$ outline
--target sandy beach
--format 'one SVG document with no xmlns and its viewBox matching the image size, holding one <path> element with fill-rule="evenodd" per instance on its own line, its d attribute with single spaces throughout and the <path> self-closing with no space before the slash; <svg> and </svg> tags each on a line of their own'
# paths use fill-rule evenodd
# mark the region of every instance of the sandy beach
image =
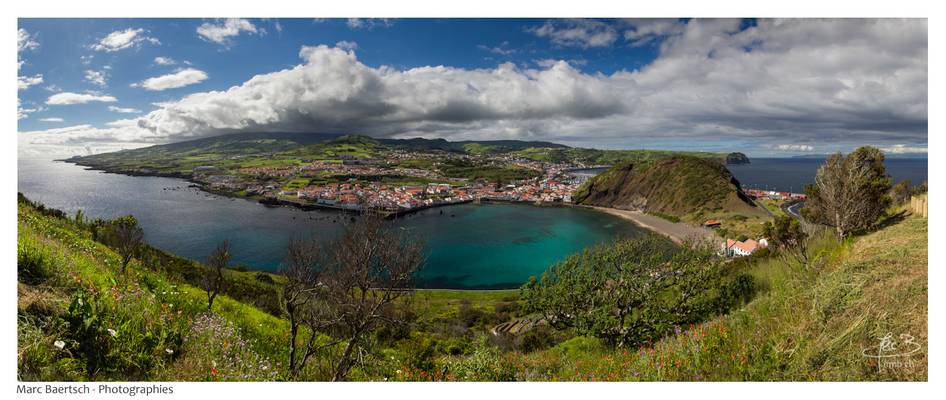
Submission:
<svg viewBox="0 0 946 400">
<path fill-rule="evenodd" d="M 626 219 L 644 228 L 668 237 L 676 243 L 682 243 L 685 241 L 706 240 L 715 242 L 717 240 L 714 233 L 709 228 L 698 227 L 683 223 L 676 223 L 638 211 L 624 210 L 604 207 L 590 206 L 590 208 Z"/>
</svg>

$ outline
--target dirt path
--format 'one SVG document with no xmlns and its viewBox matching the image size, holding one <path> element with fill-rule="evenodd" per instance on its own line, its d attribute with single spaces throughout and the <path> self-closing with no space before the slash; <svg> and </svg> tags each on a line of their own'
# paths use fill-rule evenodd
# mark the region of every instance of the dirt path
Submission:
<svg viewBox="0 0 946 400">
<path fill-rule="evenodd" d="M 676 223 L 654 216 L 637 211 L 622 210 L 612 208 L 592 206 L 590 208 L 626 219 L 644 228 L 668 237 L 675 242 L 679 243 L 696 240 L 701 241 L 705 240 L 714 243 L 719 240 L 711 229 L 694 226 L 680 222 Z"/>
</svg>

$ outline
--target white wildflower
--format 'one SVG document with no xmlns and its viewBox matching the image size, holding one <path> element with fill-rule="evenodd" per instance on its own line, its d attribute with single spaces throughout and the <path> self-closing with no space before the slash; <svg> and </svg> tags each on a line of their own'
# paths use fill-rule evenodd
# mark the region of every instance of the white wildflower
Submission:
<svg viewBox="0 0 946 400">
<path fill-rule="evenodd" d="M 60 340 L 56 340 L 54 343 L 54 346 L 59 349 L 61 350 L 64 349 L 65 345 L 65 342 Z"/>
<path fill-rule="evenodd" d="M 117 331 L 113 329 L 107 329 L 108 333 L 113 337 L 117 337 Z"/>
<path fill-rule="evenodd" d="M 166 348 L 165 351 L 168 355 L 173 355 L 174 353 L 174 351 L 172 349 Z"/>
</svg>

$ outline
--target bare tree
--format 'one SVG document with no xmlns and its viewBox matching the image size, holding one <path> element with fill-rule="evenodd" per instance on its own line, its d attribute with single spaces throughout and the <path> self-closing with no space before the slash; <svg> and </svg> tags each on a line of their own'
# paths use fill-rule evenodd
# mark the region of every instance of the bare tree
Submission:
<svg viewBox="0 0 946 400">
<path fill-rule="evenodd" d="M 144 236 L 143 230 L 138 224 L 137 220 L 132 216 L 125 216 L 116 219 L 110 222 L 106 237 L 106 242 L 118 252 L 121 257 L 122 265 L 122 273 L 125 273 L 128 264 L 139 252 Z"/>
<path fill-rule="evenodd" d="M 351 368 L 356 350 L 365 346 L 367 335 L 381 327 L 399 323 L 398 314 L 392 311 L 397 300 L 412 293 L 413 276 L 423 261 L 423 244 L 406 237 L 401 231 L 388 228 L 379 216 L 367 213 L 348 226 L 339 239 L 333 242 L 325 251 L 315 240 L 294 240 L 290 242 L 286 261 L 281 272 L 288 279 L 283 287 L 282 304 L 290 323 L 289 353 L 290 375 L 297 376 L 309 358 L 325 349 L 345 343 L 341 353 L 331 362 L 330 373 L 333 381 L 345 380 Z M 331 339 L 319 341 L 320 333 Z"/>
<path fill-rule="evenodd" d="M 333 381 L 345 380 L 352 365 L 353 351 L 364 344 L 365 336 L 381 327 L 398 323 L 395 313 L 390 310 L 399 298 L 412 293 L 413 276 L 423 262 L 423 244 L 406 236 L 400 231 L 386 227 L 380 215 L 366 213 L 356 222 L 349 226 L 333 247 L 332 258 L 324 277 L 327 300 L 332 306 L 338 321 L 333 332 L 336 337 L 345 340 L 346 346 L 334 366 Z"/>
<path fill-rule="evenodd" d="M 230 251 L 230 245 L 227 239 L 218 244 L 209 257 L 203 280 L 204 288 L 208 297 L 208 311 L 212 311 L 213 302 L 215 298 L 220 292 L 224 290 L 226 283 L 223 273 L 223 269 L 227 267 L 231 256 Z"/>
<path fill-rule="evenodd" d="M 283 286 L 281 305 L 290 322 L 289 343 L 289 370 L 291 378 L 295 378 L 299 374 L 309 358 L 323 349 L 336 345 L 340 341 L 333 341 L 321 344 L 318 340 L 320 333 L 335 321 L 326 309 L 327 305 L 324 296 L 324 287 L 319 279 L 324 270 L 325 258 L 319 243 L 314 240 L 292 239 L 289 244 L 286 259 L 280 273 L 286 277 L 286 282 Z"/>
</svg>

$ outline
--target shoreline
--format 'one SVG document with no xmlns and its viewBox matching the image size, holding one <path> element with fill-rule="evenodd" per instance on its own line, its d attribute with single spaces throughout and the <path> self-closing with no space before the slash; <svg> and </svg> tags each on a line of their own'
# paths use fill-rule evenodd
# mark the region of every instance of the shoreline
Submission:
<svg viewBox="0 0 946 400">
<path fill-rule="evenodd" d="M 715 233 L 705 228 L 697 227 L 682 223 L 674 223 L 639 211 L 625 210 L 607 207 L 585 205 L 570 203 L 538 203 L 530 201 L 521 201 L 501 199 L 479 199 L 437 204 L 396 211 L 388 210 L 382 211 L 385 219 L 392 219 L 405 216 L 429 209 L 469 203 L 498 203 L 521 204 L 543 207 L 574 207 L 590 209 L 605 213 L 631 222 L 639 227 L 660 235 L 666 236 L 676 243 L 681 244 L 694 238 L 715 240 Z M 226 197 L 251 201 L 269 207 L 290 207 L 305 211 L 321 210 L 338 212 L 344 214 L 359 213 L 364 210 L 346 208 L 323 204 L 303 204 L 298 202 L 275 198 L 260 198 L 252 196 L 240 196 L 228 191 L 214 190 L 200 182 L 193 181 L 192 176 L 174 173 L 145 173 L 129 171 L 113 170 L 91 165 L 86 165 L 71 159 L 61 159 L 56 161 L 70 163 L 92 170 L 115 174 L 130 176 L 160 177 L 182 179 L 205 193 Z"/>
<path fill-rule="evenodd" d="M 519 201 L 508 199 L 494 199 L 484 198 L 479 201 L 471 200 L 447 203 L 443 203 L 403 210 L 384 212 L 386 218 L 391 219 L 434 208 L 473 203 L 482 204 L 514 204 L 538 207 L 572 207 L 588 209 L 605 213 L 624 220 L 650 232 L 668 237 L 676 243 L 681 244 L 689 236 L 685 234 L 693 230 L 698 231 L 702 229 L 679 223 L 674 223 L 641 212 L 603 207 L 560 202 L 538 203 L 531 201 Z M 232 192 L 215 190 L 182 174 L 145 173 L 107 169 L 78 163 L 72 160 L 54 160 L 80 166 L 86 169 L 127 176 L 161 177 L 181 180 L 205 193 L 235 199 L 250 201 L 268 207 L 290 207 L 305 211 L 331 211 L 348 214 L 360 211 L 321 204 L 304 204 L 288 200 L 238 195 Z M 414 290 L 423 291 L 490 292 L 514 291 L 518 288 L 465 288 L 447 287 L 441 288 L 419 287 Z M 246 272 L 275 273 L 269 269 L 249 267 Z M 706 230 L 704 234 L 714 235 L 711 231 Z"/>
<path fill-rule="evenodd" d="M 646 214 L 640 211 L 625 210 L 607 207 L 595 206 L 577 206 L 584 207 L 615 216 L 629 221 L 643 228 L 655 233 L 668 237 L 675 243 L 680 244 L 692 240 L 716 240 L 715 235 L 712 231 L 706 228 L 698 227 L 680 222 L 676 223 L 668 221 L 658 217 Z"/>
</svg>

